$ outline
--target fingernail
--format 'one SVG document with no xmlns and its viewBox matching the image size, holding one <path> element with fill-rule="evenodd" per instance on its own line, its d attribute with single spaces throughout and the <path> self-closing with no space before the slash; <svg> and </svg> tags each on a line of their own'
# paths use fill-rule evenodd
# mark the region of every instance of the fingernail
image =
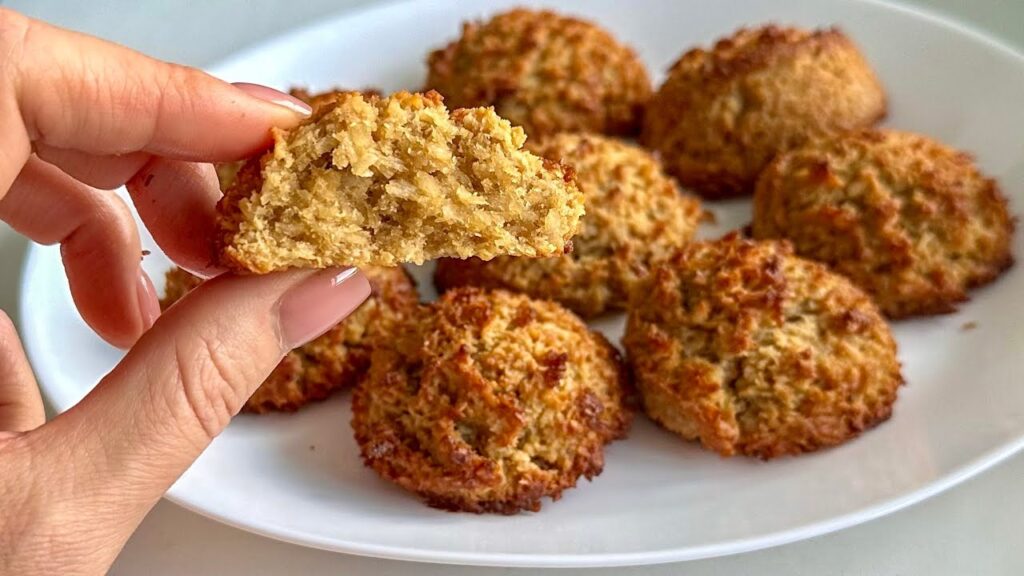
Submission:
<svg viewBox="0 0 1024 576">
<path fill-rule="evenodd" d="M 237 82 L 232 84 L 248 94 L 262 100 L 270 102 L 286 108 L 304 117 L 309 116 L 312 112 L 312 108 L 304 102 L 288 94 L 266 86 L 258 84 L 241 82 Z"/>
<path fill-rule="evenodd" d="M 317 272 L 299 284 L 291 288 L 282 296 L 278 306 L 280 334 L 284 348 L 291 349 L 300 346 L 318 337 L 334 326 L 358 307 L 370 295 L 370 285 L 366 278 L 355 268 L 335 268 Z"/>
<path fill-rule="evenodd" d="M 148 275 L 140 268 L 136 287 L 137 295 L 138 307 L 144 331 L 149 330 L 161 313 L 158 299 L 154 285 Z"/>
<path fill-rule="evenodd" d="M 221 267 L 211 262 L 208 266 L 201 268 L 188 265 L 178 264 L 178 267 L 181 268 L 187 272 L 204 280 L 208 280 L 216 277 L 226 272 L 226 268 Z"/>
</svg>

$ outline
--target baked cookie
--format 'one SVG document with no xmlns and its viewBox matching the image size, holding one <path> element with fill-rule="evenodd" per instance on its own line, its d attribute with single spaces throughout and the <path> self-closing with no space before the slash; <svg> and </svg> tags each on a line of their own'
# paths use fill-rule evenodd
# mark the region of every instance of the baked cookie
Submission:
<svg viewBox="0 0 1024 576">
<path fill-rule="evenodd" d="M 563 253 L 583 214 L 582 198 L 569 170 L 522 150 L 526 135 L 488 109 L 463 109 L 449 113 L 438 94 L 398 93 L 384 99 L 355 93 L 337 93 L 332 102 L 322 103 L 308 120 L 290 131 L 274 130 L 274 146 L 267 154 L 247 161 L 217 206 L 222 231 L 220 257 L 229 268 L 262 273 L 293 267 L 364 266 L 393 266 L 403 262 L 419 263 L 440 256 L 492 258 L 499 255 L 546 256 Z"/>
<path fill-rule="evenodd" d="M 891 131 L 861 131 L 803 147 L 780 156 L 760 176 L 755 195 L 753 233 L 756 238 L 784 238 L 791 241 L 799 255 L 823 262 L 864 288 L 890 318 L 952 312 L 971 288 L 991 281 L 1012 264 L 1011 244 L 1014 222 L 996 182 L 980 173 L 970 157 L 920 135 Z"/>
<path fill-rule="evenodd" d="M 461 38 L 429 55 L 427 87 L 441 92 L 452 107 L 493 106 L 499 115 L 522 127 L 532 138 L 567 131 L 595 132 L 622 135 L 638 131 L 644 104 L 651 94 L 650 80 L 643 64 L 633 50 L 622 44 L 606 31 L 592 23 L 551 12 L 517 9 L 497 15 L 485 22 L 464 23 Z"/>
<path fill-rule="evenodd" d="M 810 140 L 870 126 L 886 115 L 886 98 L 879 81 L 852 41 L 836 28 L 815 31 L 767 26 L 754 29 L 742 29 L 715 44 L 710 50 L 695 48 L 685 53 L 670 69 L 666 80 L 648 104 L 641 141 L 660 154 L 668 172 L 679 178 L 683 185 L 710 199 L 751 193 L 758 174 L 776 153 L 805 144 Z"/>
<path fill-rule="evenodd" d="M 626 375 L 615 348 L 561 306 L 508 292 L 465 288 L 450 291 L 415 316 L 391 339 L 374 350 L 369 375 L 354 391 L 352 424 L 365 464 L 383 477 L 421 496 L 432 506 L 451 510 L 512 514 L 522 510 L 540 510 L 542 497 L 556 499 L 582 476 L 589 479 L 602 472 L 604 444 L 624 436 L 631 422 Z"/>
<path fill-rule="evenodd" d="M 653 156 L 639 147 L 600 135 L 564 133 L 527 145 L 538 155 L 573 167 L 586 210 L 579 233 L 573 238 L 573 251 L 562 256 L 547 258 L 499 257 L 489 261 L 444 259 L 438 262 L 435 278 L 439 290 L 466 285 L 508 289 L 559 302 L 582 316 L 593 317 L 609 310 L 626 308 L 630 286 L 646 272 L 652 262 L 667 255 L 691 239 L 703 213 L 698 200 L 681 193 L 674 180 L 665 175 Z"/>
<path fill-rule="evenodd" d="M 868 296 L 843 277 L 816 263 L 793 256 L 789 244 L 782 242 L 754 242 L 731 235 L 717 242 L 692 242 L 652 271 L 635 289 L 623 342 L 648 416 L 685 439 L 699 439 L 705 447 L 725 455 L 742 454 L 766 459 L 788 454 L 798 454 L 843 442 L 889 418 L 902 379 L 895 342 L 883 317 Z"/>
<path fill-rule="evenodd" d="M 242 407 L 243 412 L 262 413 L 277 411 L 292 412 L 313 401 L 323 400 L 336 390 L 352 385 L 363 376 L 368 368 L 374 340 L 388 334 L 391 326 L 403 316 L 417 311 L 418 297 L 414 284 L 403 268 L 391 268 L 367 268 L 362 270 L 370 282 L 372 290 L 371 296 L 351 315 L 325 334 L 288 354 Z M 165 310 L 202 282 L 199 278 L 179 268 L 173 268 L 166 274 L 165 295 L 160 303 Z"/>
</svg>

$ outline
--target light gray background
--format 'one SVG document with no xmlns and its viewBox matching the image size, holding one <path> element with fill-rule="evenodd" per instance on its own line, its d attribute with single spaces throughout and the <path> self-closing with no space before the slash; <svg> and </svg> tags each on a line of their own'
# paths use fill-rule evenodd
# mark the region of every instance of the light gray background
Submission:
<svg viewBox="0 0 1024 576">
<path fill-rule="evenodd" d="M 963 574 L 1024 574 L 1024 453 L 971 481 L 902 512 L 841 532 L 777 548 L 730 557 L 672 565 L 603 571 L 616 574 L 784 574 L 788 575 Z M 1 4 L 48 21 L 120 42 L 156 57 L 199 66 L 211 63 L 242 47 L 328 14 L 369 4 L 375 0 L 88 0 L 0 0 Z M 446 567 L 360 558 L 312 550 L 269 540 L 218 524 L 163 501 L 149 515 L 115 564 L 112 573 L 125 575 L 220 574 L 224 575 L 291 574 L 407 575 L 532 574 L 538 571 Z M 913 3 L 951 16 L 1024 51 L 1024 0 L 919 0 Z M 17 320 L 17 287 L 26 243 L 0 222 L 0 307 Z M 561 571 L 568 575 L 595 571 Z"/>
</svg>

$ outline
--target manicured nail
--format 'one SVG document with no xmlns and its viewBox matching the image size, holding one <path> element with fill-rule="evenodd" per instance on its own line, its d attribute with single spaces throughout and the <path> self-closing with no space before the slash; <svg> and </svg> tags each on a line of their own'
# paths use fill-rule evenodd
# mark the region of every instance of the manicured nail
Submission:
<svg viewBox="0 0 1024 576">
<path fill-rule="evenodd" d="M 144 332 L 152 327 L 161 312 L 158 299 L 154 285 L 148 275 L 140 268 L 136 287 L 138 307 Z"/>
<path fill-rule="evenodd" d="M 356 309 L 370 294 L 370 285 L 366 278 L 355 268 L 334 268 L 317 272 L 297 285 L 291 288 L 282 296 L 278 306 L 280 333 L 284 347 L 290 349 L 300 346 L 318 337 L 330 329 Z"/>
<path fill-rule="evenodd" d="M 286 108 L 304 117 L 309 116 L 312 112 L 312 108 L 304 102 L 288 94 L 263 85 L 250 83 L 239 82 L 232 84 L 248 94 L 259 99 L 270 102 Z"/>
</svg>

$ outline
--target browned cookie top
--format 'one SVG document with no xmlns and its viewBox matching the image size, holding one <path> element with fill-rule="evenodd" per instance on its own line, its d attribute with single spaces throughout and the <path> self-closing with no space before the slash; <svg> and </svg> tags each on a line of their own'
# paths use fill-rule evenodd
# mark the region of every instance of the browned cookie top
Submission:
<svg viewBox="0 0 1024 576">
<path fill-rule="evenodd" d="M 668 171 L 680 179 L 682 184 L 710 199 L 751 193 L 757 175 L 776 153 L 804 144 L 810 140 L 872 125 L 886 114 L 886 98 L 879 81 L 854 44 L 838 28 L 812 31 L 771 26 L 751 29 L 744 28 L 715 43 L 710 49 L 695 48 L 685 53 L 669 70 L 667 79 L 651 99 L 646 110 L 642 142 L 660 153 Z"/>
<path fill-rule="evenodd" d="M 855 282 L 872 296 L 884 313 L 894 318 L 952 311 L 957 303 L 966 299 L 969 288 L 991 281 L 1012 263 L 1011 244 L 1014 224 L 997 183 L 981 174 L 969 156 L 920 135 L 891 131 L 862 131 L 814 144 L 783 154 L 762 173 L 755 196 L 753 231 L 756 238 L 785 238 L 791 241 L 799 255 L 826 263 Z"/>
<path fill-rule="evenodd" d="M 625 372 L 613 347 L 600 335 L 590 332 L 580 320 L 556 304 L 508 292 L 464 288 L 448 292 L 397 332 L 399 336 L 374 351 L 369 378 L 354 391 L 352 423 L 365 463 L 384 477 L 423 497 L 430 505 L 453 510 L 506 513 L 540 509 L 542 497 L 557 499 L 564 489 L 573 487 L 580 476 L 590 478 L 602 472 L 604 444 L 623 436 L 630 423 Z"/>
<path fill-rule="evenodd" d="M 585 131 L 613 134 L 629 134 L 638 130 L 643 106 L 651 91 L 650 81 L 644 66 L 633 50 L 620 43 L 608 32 L 592 23 L 551 12 L 516 9 L 496 16 L 485 22 L 465 23 L 461 38 L 429 55 L 427 87 L 441 92 L 453 107 L 494 106 L 498 114 L 523 127 L 532 138 L 564 131 Z"/>
<path fill-rule="evenodd" d="M 668 429 L 724 455 L 741 454 L 767 458 L 810 451 L 844 441 L 888 418 L 902 380 L 894 341 L 887 324 L 868 296 L 839 274 L 832 273 L 822 265 L 793 256 L 790 246 L 783 242 L 754 242 L 731 235 L 717 242 L 691 242 L 637 285 L 631 305 L 624 342 L 647 413 Z"/>
</svg>

